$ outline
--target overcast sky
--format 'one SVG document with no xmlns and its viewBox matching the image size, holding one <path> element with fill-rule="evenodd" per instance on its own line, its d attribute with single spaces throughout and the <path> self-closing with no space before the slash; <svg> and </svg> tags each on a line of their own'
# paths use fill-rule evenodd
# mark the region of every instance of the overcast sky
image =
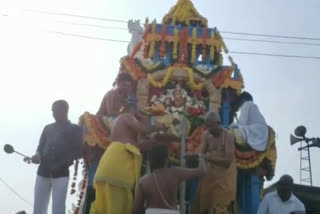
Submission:
<svg viewBox="0 0 320 214">
<path fill-rule="evenodd" d="M 0 111 L 0 147 L 7 143 L 11 144 L 20 152 L 31 155 L 35 152 L 43 126 L 53 121 L 50 108 L 53 101 L 57 99 L 66 99 L 70 105 L 70 120 L 76 124 L 80 115 L 86 111 L 95 113 L 105 92 L 110 89 L 119 66 L 119 59 L 126 54 L 127 44 L 74 37 L 53 33 L 58 32 L 111 39 L 130 40 L 130 34 L 125 30 L 100 28 L 81 25 L 72 25 L 67 23 L 89 24 L 127 28 L 126 23 L 101 21 L 75 17 L 47 15 L 28 11 L 35 10 L 75 14 L 121 20 L 138 19 L 144 21 L 146 17 L 160 21 L 177 0 L 148 1 L 144 0 L 129 1 L 121 0 L 114 1 L 106 0 L 57 0 L 53 1 L 43 0 L 0 0 L 0 96 L 1 100 Z M 320 60 L 231 54 L 241 70 L 245 80 L 246 90 L 252 93 L 256 102 L 265 116 L 267 121 L 277 131 L 278 160 L 275 181 L 283 174 L 288 173 L 299 183 L 299 153 L 296 146 L 289 146 L 289 136 L 297 125 L 304 124 L 308 129 L 307 136 L 320 136 L 319 122 L 319 100 Z M 222 31 L 227 31 L 320 38 L 319 18 L 320 0 L 262 0 L 258 1 L 246 0 L 226 0 L 222 1 L 210 0 L 193 0 L 200 14 L 208 18 L 210 27 L 217 27 Z M 22 196 L 33 204 L 33 192 L 37 166 L 25 164 L 19 156 L 0 153 L 0 177 L 18 192 Z M 320 56 L 320 41 L 289 40 L 293 42 L 301 42 L 319 44 L 312 46 L 235 41 L 225 39 L 229 50 L 237 51 L 310 56 Z M 0 182 L 0 212 L 7 214 L 26 209 L 31 214 L 32 207 L 12 193 L 4 184 Z M 315 154 L 320 151 L 315 147 L 312 151 L 313 177 L 315 185 L 320 186 L 320 173 L 317 164 L 320 160 Z M 266 38 L 221 34 L 225 37 L 233 38 L 260 39 L 282 41 L 289 41 L 288 39 L 274 38 Z M 68 198 L 68 207 L 75 202 L 75 198 Z"/>
</svg>

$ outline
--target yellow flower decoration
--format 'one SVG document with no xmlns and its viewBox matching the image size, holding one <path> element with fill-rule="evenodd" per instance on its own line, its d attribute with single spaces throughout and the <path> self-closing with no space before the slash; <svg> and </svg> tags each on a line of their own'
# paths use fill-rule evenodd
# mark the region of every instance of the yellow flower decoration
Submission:
<svg viewBox="0 0 320 214">
<path fill-rule="evenodd" d="M 152 32 L 151 37 L 150 48 L 149 53 L 148 57 L 149 55 L 149 58 L 152 58 L 154 56 L 155 52 L 155 48 L 156 34 L 156 24 L 157 23 L 153 22 L 151 32 Z"/>
<path fill-rule="evenodd" d="M 192 41 L 191 39 L 192 49 L 191 62 L 194 63 L 195 63 L 196 59 L 196 51 L 197 35 L 197 29 L 195 28 L 193 28 L 192 35 Z"/>
<path fill-rule="evenodd" d="M 177 69 L 182 69 L 186 71 L 187 71 L 189 79 L 189 82 L 188 82 L 192 90 L 202 90 L 203 86 L 204 88 L 204 83 L 202 82 L 200 83 L 196 83 L 194 79 L 194 74 L 192 69 L 187 67 L 170 67 L 170 69 L 169 67 L 165 76 L 161 81 L 157 81 L 153 78 L 152 74 L 148 74 L 148 80 L 151 85 L 158 88 L 162 88 L 166 86 L 168 83 L 174 70 Z"/>
<path fill-rule="evenodd" d="M 177 59 L 177 53 L 179 38 L 179 32 L 177 28 L 175 28 L 174 31 L 174 39 L 173 54 L 173 59 Z"/>
</svg>

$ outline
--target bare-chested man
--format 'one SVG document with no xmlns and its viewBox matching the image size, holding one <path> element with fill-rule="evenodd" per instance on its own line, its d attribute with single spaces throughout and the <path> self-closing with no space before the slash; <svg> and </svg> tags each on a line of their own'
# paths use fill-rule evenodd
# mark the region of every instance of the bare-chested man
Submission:
<svg viewBox="0 0 320 214">
<path fill-rule="evenodd" d="M 112 125 L 111 136 L 112 142 L 103 155 L 101 159 L 94 179 L 94 183 L 96 190 L 96 198 L 91 207 L 90 213 L 99 214 L 131 214 L 133 202 L 133 191 L 140 175 L 141 161 L 141 155 L 137 146 L 137 134 L 146 134 L 157 131 L 163 131 L 163 126 L 159 124 L 151 126 L 145 125 L 137 120 L 137 108 L 135 104 L 130 103 L 125 106 L 123 113 L 119 115 Z"/>
<path fill-rule="evenodd" d="M 130 94 L 132 87 L 133 81 L 129 73 L 120 73 L 117 78 L 116 81 L 116 88 L 109 91 L 104 96 L 99 109 L 97 113 L 97 115 L 103 116 L 107 116 L 110 119 L 115 119 L 120 113 L 121 108 L 124 107 L 127 102 L 129 94 Z"/>
<path fill-rule="evenodd" d="M 194 205 L 192 209 L 193 213 L 198 214 L 208 213 L 211 214 L 227 214 L 229 208 L 236 197 L 236 179 L 237 172 L 234 154 L 234 139 L 233 135 L 222 127 L 220 118 L 215 112 L 209 112 L 206 116 L 205 123 L 207 130 L 203 135 L 200 151 L 208 162 L 208 174 L 200 180 L 197 196 Z"/>
<path fill-rule="evenodd" d="M 128 73 L 120 73 L 116 80 L 116 88 L 111 90 L 107 92 L 102 101 L 99 109 L 97 113 L 98 116 L 102 116 L 107 117 L 110 123 L 119 115 L 122 107 L 124 107 L 128 100 L 128 96 L 130 92 L 133 81 L 131 77 Z M 86 192 L 86 196 L 84 206 L 84 214 L 89 214 L 91 204 L 95 199 L 95 191 L 93 187 L 93 179 L 97 169 L 100 160 L 105 150 L 97 145 L 94 146 L 86 144 L 84 146 L 84 157 L 85 161 L 88 171 L 88 186 Z"/>
<path fill-rule="evenodd" d="M 207 169 L 206 164 L 202 156 L 201 155 L 198 167 L 199 168 L 191 169 L 176 167 L 168 168 L 168 149 L 166 145 L 162 144 L 158 144 L 153 146 L 149 154 L 151 173 L 147 174 L 141 178 L 136 190 L 134 206 L 133 210 L 133 214 L 139 214 L 144 213 L 144 202 L 147 201 L 147 207 L 146 214 L 178 214 L 179 212 L 177 209 L 177 194 L 179 185 L 182 181 L 192 179 L 201 176 L 205 174 Z"/>
</svg>

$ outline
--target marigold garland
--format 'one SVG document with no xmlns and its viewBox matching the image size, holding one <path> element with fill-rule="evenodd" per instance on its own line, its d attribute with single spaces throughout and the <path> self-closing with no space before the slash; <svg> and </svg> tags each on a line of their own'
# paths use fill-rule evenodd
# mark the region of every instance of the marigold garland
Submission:
<svg viewBox="0 0 320 214">
<path fill-rule="evenodd" d="M 188 35 L 188 30 L 189 29 L 185 28 L 181 31 L 180 38 L 180 54 L 179 63 L 181 64 L 185 64 L 187 63 L 188 55 L 187 45 Z"/>
<path fill-rule="evenodd" d="M 76 191 L 75 187 L 76 185 L 77 176 L 78 170 L 79 160 L 75 160 L 74 163 L 74 170 L 73 181 L 71 185 L 71 190 L 70 194 L 73 195 Z"/>
<path fill-rule="evenodd" d="M 210 60 L 212 60 L 213 62 L 215 55 L 215 35 L 213 30 L 211 33 L 211 39 L 210 54 Z"/>
<path fill-rule="evenodd" d="M 152 58 L 154 56 L 155 52 L 155 44 L 156 38 L 155 40 L 156 30 L 156 24 L 155 21 L 152 25 L 151 34 L 152 40 L 151 38 L 149 53 L 149 58 Z"/>
<path fill-rule="evenodd" d="M 84 200 L 84 197 L 87 185 L 88 176 L 88 172 L 86 171 L 85 170 L 83 177 L 82 182 L 81 180 L 80 192 L 78 197 L 77 206 L 76 206 L 73 214 L 79 214 L 80 212 L 80 207 Z"/>
<path fill-rule="evenodd" d="M 175 28 L 174 31 L 174 38 L 173 53 L 173 59 L 177 59 L 178 57 L 177 53 L 179 38 L 179 32 L 177 28 Z"/>
<path fill-rule="evenodd" d="M 123 63 L 124 66 L 127 71 L 132 77 L 133 79 L 138 80 L 136 79 L 141 79 L 146 77 L 146 74 L 145 73 L 141 71 L 141 69 L 136 66 L 135 63 L 134 59 L 130 58 L 125 58 L 127 59 L 124 59 L 122 63 Z"/>
<path fill-rule="evenodd" d="M 87 112 L 86 112 L 81 116 L 80 121 L 80 125 L 84 125 L 86 126 L 88 130 L 88 135 L 87 133 L 84 137 L 84 142 L 91 146 L 98 145 L 103 148 L 105 148 L 110 144 L 109 133 L 100 123 L 103 121 L 104 122 L 104 126 L 108 127 L 109 126 L 109 122 L 105 122 L 108 120 L 105 118 L 101 121 L 98 120 L 97 116 L 91 114 Z"/>
<path fill-rule="evenodd" d="M 219 54 L 218 58 L 219 56 L 218 60 L 218 64 L 219 66 L 223 65 L 223 58 L 222 54 Z"/>
<path fill-rule="evenodd" d="M 237 167 L 240 169 L 251 169 L 255 168 L 260 165 L 265 158 L 267 158 L 271 161 L 273 168 L 274 169 L 275 169 L 276 159 L 276 152 L 275 137 L 275 133 L 272 128 L 269 127 L 269 139 L 268 146 L 266 151 L 262 153 L 259 153 L 254 151 L 244 152 L 236 151 L 237 163 Z"/>
<path fill-rule="evenodd" d="M 197 32 L 197 28 L 193 28 L 192 33 L 192 41 L 191 39 L 192 48 L 191 63 L 195 63 L 196 59 L 196 46 Z"/>
<path fill-rule="evenodd" d="M 169 68 L 168 69 L 164 78 L 160 81 L 156 81 L 151 74 L 148 74 L 148 80 L 151 85 L 157 88 L 161 88 L 165 87 L 168 83 L 174 70 L 177 69 L 181 69 L 187 71 L 189 79 L 189 84 L 192 90 L 202 90 L 203 86 L 204 88 L 204 83 L 196 83 L 194 79 L 194 74 L 192 69 L 187 67 L 174 66 Z"/>
<path fill-rule="evenodd" d="M 164 24 L 162 27 L 161 40 L 160 53 L 160 57 L 164 57 L 165 56 L 166 46 L 166 42 L 165 40 L 167 32 L 167 26 Z"/>
<path fill-rule="evenodd" d="M 206 28 L 203 28 L 203 36 L 202 51 L 202 60 L 203 62 L 206 60 L 206 56 L 207 52 L 206 54 L 207 44 L 206 46 L 207 38 L 207 32 Z"/>
</svg>

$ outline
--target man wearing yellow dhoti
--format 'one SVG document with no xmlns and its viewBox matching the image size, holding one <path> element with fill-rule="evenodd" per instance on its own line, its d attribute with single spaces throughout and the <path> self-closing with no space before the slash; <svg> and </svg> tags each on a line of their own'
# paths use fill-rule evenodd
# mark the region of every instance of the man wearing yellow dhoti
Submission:
<svg viewBox="0 0 320 214">
<path fill-rule="evenodd" d="M 233 134 L 222 127 L 219 115 L 213 112 L 209 112 L 205 119 L 205 124 L 208 130 L 203 134 L 200 151 L 208 162 L 208 173 L 200 181 L 195 201 L 192 207 L 192 213 L 197 214 L 201 214 L 205 213 L 212 214 L 228 214 L 236 197 L 236 185 L 237 175 L 236 162 L 234 154 L 234 139 Z"/>
<path fill-rule="evenodd" d="M 133 201 L 133 191 L 140 175 L 141 161 L 141 155 L 137 146 L 137 134 L 147 134 L 156 131 L 164 130 L 162 126 L 158 124 L 151 126 L 147 126 L 136 120 L 137 112 L 136 104 L 130 103 L 125 106 L 123 113 L 119 115 L 113 124 L 111 134 L 112 143 L 110 144 L 100 161 L 94 180 L 94 184 L 96 191 L 96 198 L 91 207 L 90 214 L 131 214 Z"/>
</svg>

